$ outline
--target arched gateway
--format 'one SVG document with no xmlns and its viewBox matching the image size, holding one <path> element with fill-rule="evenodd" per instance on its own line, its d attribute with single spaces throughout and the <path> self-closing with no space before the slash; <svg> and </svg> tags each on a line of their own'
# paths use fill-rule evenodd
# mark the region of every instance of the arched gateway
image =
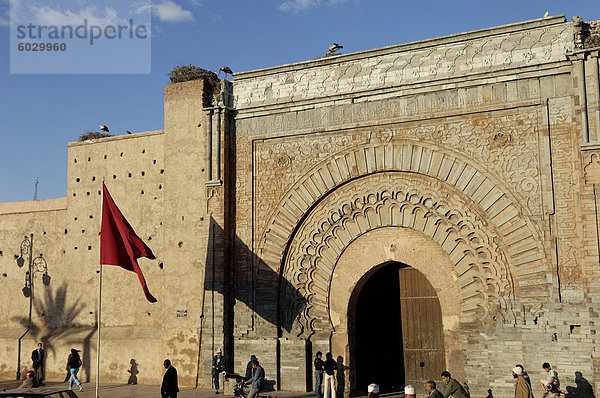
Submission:
<svg viewBox="0 0 600 398">
<path fill-rule="evenodd" d="M 401 377 L 383 382 L 391 384 L 420 381 L 438 374 L 440 369 L 447 368 L 460 377 L 464 374 L 464 356 L 460 331 L 482 329 L 497 319 L 515 319 L 514 301 L 516 285 L 513 279 L 543 261 L 539 251 L 522 263 L 511 236 L 518 232 L 520 246 L 525 239 L 537 247 L 537 232 L 520 207 L 492 175 L 480 172 L 475 164 L 462 160 L 459 155 L 440 152 L 414 143 L 403 145 L 370 145 L 337 155 L 308 172 L 279 205 L 263 241 L 261 252 L 268 264 L 270 258 L 282 258 L 279 287 L 278 292 L 278 312 L 279 336 L 287 341 L 307 341 L 307 365 L 313 352 L 330 350 L 344 362 L 346 392 L 362 390 L 373 375 L 361 371 L 364 367 L 361 348 L 365 331 L 361 314 L 365 306 L 373 305 L 372 298 L 365 298 L 361 309 L 361 290 L 384 264 L 401 264 L 415 271 L 422 286 L 416 297 L 422 297 L 424 307 L 405 311 L 411 318 L 403 319 L 401 309 L 395 313 L 397 333 L 403 336 L 381 338 L 385 345 L 397 351 L 396 365 Z M 430 318 L 440 326 L 423 345 L 419 343 L 430 330 L 415 321 Z M 310 203 L 299 200 L 300 194 L 308 186 L 324 192 Z M 392 308 L 403 302 L 399 284 L 397 294 L 389 294 L 381 305 Z M 369 151 L 384 155 L 381 163 L 359 165 Z M 332 167 L 339 169 L 342 181 L 327 182 L 333 174 Z M 426 300 L 435 300 L 439 300 L 439 310 L 425 305 Z M 547 289 L 547 282 L 540 280 L 538 287 Z M 282 385 L 288 375 L 281 373 Z M 396 279 L 402 281 L 400 267 Z"/>
</svg>

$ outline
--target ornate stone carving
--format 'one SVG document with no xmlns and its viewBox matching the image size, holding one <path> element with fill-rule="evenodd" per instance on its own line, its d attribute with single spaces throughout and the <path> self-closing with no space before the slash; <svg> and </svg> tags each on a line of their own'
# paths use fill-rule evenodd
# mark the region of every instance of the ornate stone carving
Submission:
<svg viewBox="0 0 600 398">
<path fill-rule="evenodd" d="M 497 314 L 514 319 L 510 297 L 513 292 L 513 281 L 499 235 L 478 205 L 456 194 L 453 189 L 440 181 L 424 177 L 417 177 L 408 173 L 389 172 L 355 180 L 330 194 L 312 210 L 297 232 L 290 247 L 282 275 L 289 283 L 289 288 L 295 291 L 281 291 L 280 315 L 285 325 L 294 322 L 293 332 L 304 337 L 329 328 L 328 309 L 328 295 L 330 283 L 338 257 L 349 244 L 357 237 L 379 227 L 396 226 L 414 229 L 428 236 L 440 245 L 454 264 L 462 291 L 462 323 L 483 322 Z"/>
</svg>

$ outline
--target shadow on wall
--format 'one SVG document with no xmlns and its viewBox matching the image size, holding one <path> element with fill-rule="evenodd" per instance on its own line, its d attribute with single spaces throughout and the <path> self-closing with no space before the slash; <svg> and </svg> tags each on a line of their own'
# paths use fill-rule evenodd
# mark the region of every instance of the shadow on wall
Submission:
<svg viewBox="0 0 600 398">
<path fill-rule="evenodd" d="M 131 368 L 127 371 L 130 375 L 127 384 L 136 385 L 137 383 L 137 374 L 139 373 L 138 369 L 138 365 L 135 359 L 130 359 Z"/>
<path fill-rule="evenodd" d="M 568 398 L 594 398 L 595 396 L 591 385 L 588 380 L 584 378 L 581 372 L 577 371 L 575 373 L 575 379 L 576 387 L 568 386 L 566 388 L 567 393 L 566 396 Z"/>
<path fill-rule="evenodd" d="M 55 356 L 64 356 L 64 363 L 66 364 L 70 347 L 68 347 L 64 353 L 57 353 L 55 346 L 59 344 L 64 346 L 70 342 L 73 348 L 80 349 L 83 344 L 82 354 L 83 368 L 86 373 L 86 381 L 89 381 L 91 371 L 90 340 L 97 330 L 93 329 L 80 341 L 72 342 L 73 336 L 80 333 L 81 329 L 73 327 L 73 322 L 83 309 L 83 304 L 76 300 L 74 300 L 72 305 L 67 306 L 67 285 L 64 283 L 53 291 L 51 288 L 44 289 L 44 294 L 42 299 L 33 299 L 35 313 L 40 321 L 36 322 L 32 319 L 30 334 L 37 341 L 42 341 L 47 352 L 49 351 Z M 21 324 L 25 330 L 28 326 L 28 316 L 13 317 L 13 319 Z M 22 365 L 27 369 L 31 366 L 30 362 L 26 362 Z M 24 352 L 29 352 L 25 348 Z"/>
<path fill-rule="evenodd" d="M 256 315 L 269 323 L 290 332 L 298 314 L 302 313 L 306 306 L 306 301 L 295 286 L 285 279 L 281 279 L 279 273 L 273 270 L 236 235 L 234 241 L 234 251 L 235 267 L 232 277 L 231 292 L 231 310 L 235 305 L 236 301 L 240 301 L 246 304 L 252 311 L 251 330 L 256 325 Z M 224 288 L 223 278 L 220 274 L 225 266 L 211 259 L 210 254 L 206 266 L 205 275 L 210 276 L 205 279 L 205 291 L 213 291 L 223 294 L 227 294 Z M 209 235 L 208 252 L 219 246 L 224 233 L 223 228 L 211 217 L 211 231 Z M 284 292 L 286 305 L 279 307 L 278 292 Z M 241 263 L 244 266 L 238 267 Z"/>
</svg>

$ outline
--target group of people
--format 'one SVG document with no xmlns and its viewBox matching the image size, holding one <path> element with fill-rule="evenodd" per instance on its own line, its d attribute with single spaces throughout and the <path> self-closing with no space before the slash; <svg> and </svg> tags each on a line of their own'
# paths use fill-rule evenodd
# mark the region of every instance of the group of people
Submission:
<svg viewBox="0 0 600 398">
<path fill-rule="evenodd" d="M 335 376 L 335 372 L 337 368 L 337 364 L 330 352 L 326 353 L 326 360 L 322 361 L 322 352 L 318 351 L 314 360 L 315 378 L 315 396 L 319 397 L 330 398 L 328 397 L 336 398 Z"/>
<path fill-rule="evenodd" d="M 459 398 L 467 398 L 470 396 L 468 390 L 464 387 L 456 379 L 452 378 L 448 371 L 443 371 L 441 376 L 446 386 L 443 393 L 437 390 L 435 381 L 430 380 L 426 382 L 425 387 L 429 398 L 446 398 L 450 397 Z M 516 378 L 514 398 L 534 398 L 530 377 L 524 369 L 523 365 L 519 364 L 512 369 L 512 375 L 515 380 Z M 550 364 L 546 362 L 542 366 L 543 370 L 547 373 L 547 378 L 539 380 L 539 384 L 543 392 L 543 396 L 547 398 L 558 398 L 560 395 L 560 383 L 557 372 L 553 370 Z"/>
<path fill-rule="evenodd" d="M 45 377 L 45 365 L 46 353 L 43 347 L 43 343 L 39 342 L 36 349 L 32 351 L 31 358 L 32 360 L 33 372 L 28 372 L 28 376 L 21 386 L 23 388 L 43 386 Z M 77 376 L 79 370 L 82 365 L 81 355 L 79 355 L 79 350 L 72 348 L 67 360 L 66 366 L 67 374 L 64 381 L 68 381 L 70 391 L 74 383 L 79 387 L 79 391 L 84 391 L 80 381 Z"/>
<path fill-rule="evenodd" d="M 539 384 L 542 390 L 544 397 L 551 398 L 558 398 L 560 395 L 560 381 L 557 373 L 547 361 L 542 366 L 543 369 L 547 374 L 546 378 L 539 380 Z M 522 365 L 516 365 L 516 367 L 512 369 L 513 378 L 517 379 L 515 386 L 515 398 L 533 398 L 533 390 L 529 376 L 525 371 Z"/>
<path fill-rule="evenodd" d="M 264 389 L 265 379 L 265 372 L 255 355 L 251 355 L 250 360 L 247 365 L 245 377 L 244 386 L 250 385 L 250 391 L 247 398 L 255 398 L 259 392 L 260 392 Z M 219 382 L 220 377 L 226 370 L 226 360 L 221 349 L 218 349 L 216 353 L 213 357 L 212 370 L 213 385 L 215 389 L 216 394 L 219 394 L 220 383 Z"/>
</svg>

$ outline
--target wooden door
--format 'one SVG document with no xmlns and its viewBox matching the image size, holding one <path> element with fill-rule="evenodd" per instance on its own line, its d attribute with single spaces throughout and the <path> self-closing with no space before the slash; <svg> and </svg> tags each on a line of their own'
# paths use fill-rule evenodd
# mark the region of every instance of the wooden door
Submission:
<svg viewBox="0 0 600 398">
<path fill-rule="evenodd" d="M 399 270 L 400 295 L 404 361 L 405 385 L 412 385 L 418 388 L 428 380 L 439 380 L 441 372 L 446 370 L 441 310 L 439 301 L 434 289 L 422 273 L 411 267 L 404 267 Z"/>
</svg>

